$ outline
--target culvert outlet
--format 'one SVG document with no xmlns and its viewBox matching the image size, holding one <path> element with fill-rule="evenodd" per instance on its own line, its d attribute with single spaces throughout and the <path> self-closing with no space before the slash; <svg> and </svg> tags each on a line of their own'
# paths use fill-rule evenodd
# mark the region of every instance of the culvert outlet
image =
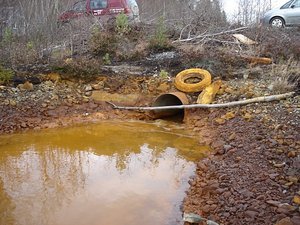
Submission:
<svg viewBox="0 0 300 225">
<path fill-rule="evenodd" d="M 161 95 L 157 97 L 152 106 L 156 107 L 161 106 L 165 106 L 184 105 L 189 104 L 188 98 L 187 98 L 186 94 L 185 94 L 181 92 L 175 92 L 173 93 L 161 94 Z M 153 110 L 152 113 L 153 114 L 155 118 L 163 118 L 176 116 L 180 116 L 182 119 L 183 121 L 185 114 L 185 110 L 183 109 L 156 109 L 158 110 Z"/>
</svg>

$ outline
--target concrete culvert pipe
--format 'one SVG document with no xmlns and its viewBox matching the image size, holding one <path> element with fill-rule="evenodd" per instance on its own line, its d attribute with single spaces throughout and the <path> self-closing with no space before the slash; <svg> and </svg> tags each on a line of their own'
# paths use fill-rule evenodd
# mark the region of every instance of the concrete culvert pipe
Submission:
<svg viewBox="0 0 300 225">
<path fill-rule="evenodd" d="M 188 98 L 187 98 L 186 94 L 185 94 L 181 92 L 175 92 L 173 93 L 161 94 L 161 95 L 157 97 L 152 106 L 156 107 L 159 106 L 165 106 L 184 105 L 189 104 Z M 182 121 L 184 118 L 185 110 L 183 109 L 161 109 L 157 110 L 153 110 L 152 113 L 155 119 L 156 118 L 163 118 L 168 117 L 177 116 L 177 115 L 182 117 Z"/>
</svg>

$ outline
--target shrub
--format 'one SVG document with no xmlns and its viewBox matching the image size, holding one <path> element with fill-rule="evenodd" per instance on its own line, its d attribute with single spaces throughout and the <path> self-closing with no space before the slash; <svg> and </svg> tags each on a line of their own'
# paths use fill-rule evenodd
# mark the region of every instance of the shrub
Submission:
<svg viewBox="0 0 300 225">
<path fill-rule="evenodd" d="M 260 43 L 259 47 L 260 51 L 259 54 L 268 57 L 270 57 L 277 62 L 281 60 L 287 60 L 292 57 L 296 60 L 300 60 L 300 44 L 299 40 L 300 36 L 300 33 L 293 30 L 286 29 L 282 30 L 278 29 L 263 28 L 259 29 L 255 28 L 248 31 L 250 33 L 246 33 L 246 36 L 253 38 Z"/>
<path fill-rule="evenodd" d="M 3 40 L 2 40 L 4 44 L 11 44 L 13 40 L 13 33 L 11 28 L 7 27 L 6 27 L 4 31 L 3 38 Z"/>
<path fill-rule="evenodd" d="M 169 39 L 168 38 L 167 34 L 167 30 L 165 26 L 163 18 L 161 17 L 157 26 L 156 29 L 154 37 L 151 38 L 150 43 L 150 50 L 159 51 L 169 50 L 173 47 L 172 46 Z"/>
<path fill-rule="evenodd" d="M 54 71 L 58 72 L 70 77 L 84 79 L 90 80 L 99 74 L 101 68 L 101 64 L 98 60 L 85 57 L 79 57 L 81 58 L 66 60 L 63 65 L 54 65 L 53 68 Z"/>
<path fill-rule="evenodd" d="M 127 34 L 129 33 L 131 29 L 129 25 L 128 18 L 124 13 L 123 13 L 116 15 L 116 30 L 118 34 L 122 36 L 122 35 Z"/>
<path fill-rule="evenodd" d="M 161 70 L 159 74 L 159 77 L 162 79 L 167 79 L 169 77 L 169 73 L 165 70 Z"/>
<path fill-rule="evenodd" d="M 113 32 L 101 31 L 95 31 L 97 32 L 93 32 L 93 33 L 90 40 L 89 45 L 90 50 L 94 55 L 98 55 L 103 56 L 108 53 L 110 55 L 114 55 L 116 50 L 117 43 L 117 39 L 115 34 Z"/>
<path fill-rule="evenodd" d="M 111 61 L 110 56 L 107 52 L 103 57 L 102 59 L 105 66 L 106 65 L 111 65 Z"/>
<path fill-rule="evenodd" d="M 14 72 L 13 71 L 9 69 L 4 69 L 1 65 L 0 68 L 0 84 L 5 84 L 9 82 L 12 78 L 14 74 Z"/>
<path fill-rule="evenodd" d="M 298 91 L 300 82 L 300 71 L 298 63 L 291 59 L 287 62 L 278 64 L 279 65 L 273 65 L 272 71 L 271 74 L 273 81 L 270 86 L 274 94 L 280 94 L 292 91 Z"/>
</svg>

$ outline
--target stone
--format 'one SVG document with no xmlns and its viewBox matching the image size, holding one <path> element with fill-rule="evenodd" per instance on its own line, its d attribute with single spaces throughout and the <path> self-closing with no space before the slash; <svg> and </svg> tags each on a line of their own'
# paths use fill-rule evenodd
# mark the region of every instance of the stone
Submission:
<svg viewBox="0 0 300 225">
<path fill-rule="evenodd" d="M 14 106 L 18 105 L 17 104 L 15 100 L 9 100 L 9 105 Z"/>
<path fill-rule="evenodd" d="M 25 91 L 32 91 L 33 89 L 33 84 L 28 81 L 27 81 L 23 84 L 19 84 L 18 87 L 20 90 Z"/>
<path fill-rule="evenodd" d="M 223 148 L 225 152 L 228 152 L 231 148 L 232 150 L 232 146 L 230 145 L 224 145 Z"/>
<path fill-rule="evenodd" d="M 91 85 L 87 85 L 84 90 L 86 91 L 84 92 L 89 92 L 93 90 L 92 86 Z"/>
<path fill-rule="evenodd" d="M 248 99 L 253 97 L 255 94 L 253 91 L 249 91 L 245 93 L 245 97 Z"/>
<path fill-rule="evenodd" d="M 163 84 L 160 84 L 157 88 L 158 91 L 163 92 L 167 92 L 169 90 L 170 86 L 166 83 L 161 83 Z"/>
<path fill-rule="evenodd" d="M 274 180 L 275 178 L 279 176 L 280 175 L 276 173 L 274 174 L 269 174 L 270 179 Z"/>
<path fill-rule="evenodd" d="M 293 183 L 296 184 L 298 183 L 299 179 L 297 177 L 289 176 L 288 179 L 288 181 Z"/>
<path fill-rule="evenodd" d="M 253 117 L 251 114 L 247 113 L 246 114 L 242 116 L 246 121 L 250 121 Z"/>
<path fill-rule="evenodd" d="M 292 151 L 288 152 L 287 156 L 290 158 L 294 158 L 298 155 L 297 154 L 295 151 Z"/>
<path fill-rule="evenodd" d="M 202 217 L 196 214 L 192 213 L 184 213 L 183 216 L 183 220 L 184 222 L 193 223 L 199 223 L 203 221 Z"/>
<path fill-rule="evenodd" d="M 286 203 L 282 204 L 280 204 L 277 210 L 278 213 L 281 213 L 286 214 L 286 215 L 291 213 L 295 211 L 297 208 Z"/>
<path fill-rule="evenodd" d="M 214 211 L 218 206 L 219 205 L 213 204 L 210 206 L 210 211 Z"/>
<path fill-rule="evenodd" d="M 87 91 L 86 93 L 85 91 L 85 96 L 89 96 L 88 97 L 92 95 L 92 91 Z"/>
<path fill-rule="evenodd" d="M 287 184 L 286 182 L 283 186 L 288 188 L 294 184 L 293 182 L 288 182 Z"/>
<path fill-rule="evenodd" d="M 208 225 L 220 225 L 214 221 L 210 220 L 207 220 L 206 223 Z"/>
<path fill-rule="evenodd" d="M 284 153 L 285 152 L 281 149 L 277 149 L 276 152 L 277 155 L 280 155 Z"/>
<path fill-rule="evenodd" d="M 248 217 L 254 219 L 258 214 L 258 212 L 249 210 L 246 210 L 248 211 L 244 211 L 246 212 L 244 213 L 246 217 Z"/>
<path fill-rule="evenodd" d="M 235 161 L 236 160 L 237 161 L 241 161 L 242 159 L 242 157 L 236 157 Z"/>
<path fill-rule="evenodd" d="M 22 122 L 21 125 L 22 128 L 26 128 L 27 126 L 28 125 L 24 122 Z"/>
<path fill-rule="evenodd" d="M 266 202 L 266 203 L 272 206 L 278 207 L 282 204 L 278 201 L 269 200 L 267 201 Z"/>
<path fill-rule="evenodd" d="M 103 81 L 101 81 L 96 84 L 92 85 L 92 88 L 95 90 L 99 90 L 103 89 L 105 85 Z"/>
<path fill-rule="evenodd" d="M 293 225 L 293 221 L 292 223 L 291 218 L 287 217 L 285 218 L 284 218 L 277 222 L 275 225 Z"/>
<path fill-rule="evenodd" d="M 226 212 L 221 215 L 225 218 L 229 218 L 230 217 L 230 213 Z"/>
<path fill-rule="evenodd" d="M 215 122 L 220 125 L 221 125 L 225 124 L 226 120 L 222 118 L 219 118 L 215 119 Z"/>
<path fill-rule="evenodd" d="M 300 196 L 296 195 L 295 197 L 294 195 L 293 201 L 295 204 L 300 205 Z"/>
<path fill-rule="evenodd" d="M 226 120 L 230 120 L 234 118 L 235 118 L 235 113 L 233 112 L 228 112 L 223 116 L 221 117 Z"/>
<path fill-rule="evenodd" d="M 211 210 L 210 205 L 206 205 L 202 207 L 202 211 L 205 213 L 209 213 Z"/>
<path fill-rule="evenodd" d="M 236 137 L 236 135 L 237 134 L 233 133 L 229 136 L 229 141 L 233 141 Z"/>
<path fill-rule="evenodd" d="M 229 94 L 233 94 L 234 92 L 234 90 L 232 88 L 228 87 L 227 87 L 224 91 Z"/>
<path fill-rule="evenodd" d="M 244 197 L 249 198 L 253 197 L 254 194 L 252 194 L 254 193 L 248 190 L 242 190 L 241 192 L 240 190 L 240 195 L 241 193 Z"/>
<path fill-rule="evenodd" d="M 89 102 L 89 98 L 83 98 L 83 100 L 81 100 L 85 103 L 88 103 Z"/>
<path fill-rule="evenodd" d="M 279 168 L 281 168 L 285 166 L 287 164 L 285 162 L 283 163 L 274 164 L 274 167 Z"/>
<path fill-rule="evenodd" d="M 208 171 L 208 167 L 202 162 L 199 162 L 197 165 L 197 167 L 201 169 L 203 172 L 207 172 Z"/>
<path fill-rule="evenodd" d="M 293 216 L 291 219 L 291 220 L 293 224 L 294 225 L 300 225 L 300 216 Z"/>
<path fill-rule="evenodd" d="M 226 153 L 224 149 L 225 148 L 221 148 L 217 149 L 216 155 L 217 154 L 218 155 L 224 155 Z"/>
</svg>

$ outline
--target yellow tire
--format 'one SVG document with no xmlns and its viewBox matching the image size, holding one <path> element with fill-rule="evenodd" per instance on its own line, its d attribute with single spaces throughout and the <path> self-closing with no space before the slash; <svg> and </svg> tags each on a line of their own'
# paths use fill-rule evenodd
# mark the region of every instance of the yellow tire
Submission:
<svg viewBox="0 0 300 225">
<path fill-rule="evenodd" d="M 201 69 L 194 68 L 192 69 L 188 69 L 183 71 L 178 74 L 177 75 L 175 79 L 175 85 L 177 89 L 181 91 L 190 93 L 193 92 L 199 92 L 201 91 L 211 84 L 211 75 L 208 71 Z M 186 80 L 192 78 L 197 78 L 201 79 L 201 81 L 197 83 L 191 83 L 193 84 L 186 83 Z"/>
</svg>

